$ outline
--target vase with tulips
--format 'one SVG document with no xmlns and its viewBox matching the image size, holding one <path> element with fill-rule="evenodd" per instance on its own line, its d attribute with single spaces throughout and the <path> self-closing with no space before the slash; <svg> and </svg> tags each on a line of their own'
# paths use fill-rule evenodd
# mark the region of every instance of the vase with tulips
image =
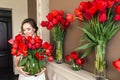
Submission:
<svg viewBox="0 0 120 80">
<path fill-rule="evenodd" d="M 81 69 L 85 62 L 86 61 L 82 58 L 80 58 L 79 53 L 74 51 L 69 54 L 65 56 L 65 59 L 70 62 L 70 64 L 73 70 L 77 71 Z"/>
<path fill-rule="evenodd" d="M 118 0 L 95 0 L 91 1 L 85 2 L 80 2 L 80 5 L 76 8 L 74 12 L 78 19 L 79 20 L 84 23 L 84 27 L 80 29 L 85 33 L 81 41 L 87 40 L 87 43 L 77 48 L 77 50 L 86 49 L 86 52 L 82 55 L 83 59 L 85 57 L 94 49 L 96 54 L 96 58 L 94 63 L 95 65 L 95 69 L 97 74 L 96 75 L 96 80 L 104 80 L 106 76 L 104 75 L 106 67 L 106 45 L 111 38 L 116 34 L 118 30 L 120 30 L 119 22 L 120 20 L 120 1 Z"/>
<path fill-rule="evenodd" d="M 52 54 L 52 46 L 51 44 L 47 42 L 43 42 L 43 41 L 39 36 L 35 36 L 34 38 L 30 36 L 29 35 L 26 39 L 26 37 L 21 35 L 22 34 L 17 34 L 19 35 L 15 36 L 15 39 L 9 40 L 9 43 L 12 44 L 11 54 L 14 56 L 19 57 L 21 57 L 20 62 L 19 60 L 18 66 L 23 66 L 24 68 L 22 69 L 26 72 L 29 72 L 29 75 L 34 75 L 38 73 L 43 69 L 45 68 L 45 62 L 46 64 L 45 58 L 47 58 L 50 63 L 53 59 Z"/>
<path fill-rule="evenodd" d="M 63 49 L 63 44 L 66 31 L 66 29 L 69 27 L 70 23 L 71 22 L 66 19 L 66 14 L 65 16 L 64 11 L 60 10 L 53 10 L 49 13 L 48 14 L 46 17 L 47 17 L 47 21 L 42 21 L 41 24 L 42 27 L 46 27 L 47 29 L 51 31 L 53 38 L 55 45 L 54 43 L 55 49 L 55 54 L 56 52 L 55 57 L 57 63 L 62 63 L 63 61 L 63 52 L 64 54 Z"/>
</svg>

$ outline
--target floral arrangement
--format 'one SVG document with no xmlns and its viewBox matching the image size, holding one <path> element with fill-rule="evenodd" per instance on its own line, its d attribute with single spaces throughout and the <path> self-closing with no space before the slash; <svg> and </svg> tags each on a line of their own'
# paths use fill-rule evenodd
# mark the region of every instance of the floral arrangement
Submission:
<svg viewBox="0 0 120 80">
<path fill-rule="evenodd" d="M 15 39 L 8 42 L 12 44 L 11 54 L 14 56 L 22 57 L 21 58 L 21 59 L 18 65 L 19 66 L 24 66 L 24 71 L 29 72 L 30 75 L 34 75 L 42 70 L 45 66 L 45 57 L 47 57 L 50 62 L 53 60 L 52 53 L 52 45 L 47 42 L 43 42 L 43 41 L 39 36 L 35 36 L 33 39 L 31 36 L 29 36 L 26 38 L 27 37 L 20 35 L 22 34 L 18 34 L 15 38 Z"/>
<path fill-rule="evenodd" d="M 118 30 L 120 30 L 119 22 L 120 20 L 120 5 L 119 0 L 94 0 L 92 1 L 84 2 L 80 2 L 80 4 L 74 11 L 75 14 L 79 21 L 83 22 L 84 23 L 84 27 L 80 29 L 85 33 L 83 36 L 81 40 L 81 42 L 83 41 L 87 41 L 87 43 L 82 45 L 82 46 L 79 47 L 75 50 L 79 50 L 86 49 L 86 51 L 82 56 L 82 58 L 86 57 L 94 48 L 96 52 L 95 68 L 98 72 L 99 73 L 103 72 L 104 71 L 106 66 L 105 55 L 106 52 L 105 51 L 107 42 L 116 34 Z"/>
<path fill-rule="evenodd" d="M 114 61 L 113 62 L 113 66 L 119 71 L 120 71 L 120 58 Z"/>
<path fill-rule="evenodd" d="M 53 38 L 55 42 L 56 50 L 56 61 L 58 61 L 58 62 L 62 60 L 63 56 L 62 55 L 63 51 L 62 46 L 63 46 L 63 42 L 65 35 L 66 30 L 69 26 L 70 25 L 70 21 L 69 18 L 71 18 L 66 15 L 67 16 L 65 16 L 63 11 L 61 10 L 53 10 L 49 13 L 48 13 L 47 17 L 46 15 L 47 21 L 42 21 L 41 24 L 42 27 L 45 27 L 52 32 Z"/>
<path fill-rule="evenodd" d="M 85 62 L 86 61 L 82 58 L 80 58 L 78 52 L 72 51 L 74 52 L 72 52 L 69 54 L 65 56 L 65 59 L 71 63 L 72 67 L 72 69 L 77 71 L 81 69 L 81 68 Z"/>
</svg>

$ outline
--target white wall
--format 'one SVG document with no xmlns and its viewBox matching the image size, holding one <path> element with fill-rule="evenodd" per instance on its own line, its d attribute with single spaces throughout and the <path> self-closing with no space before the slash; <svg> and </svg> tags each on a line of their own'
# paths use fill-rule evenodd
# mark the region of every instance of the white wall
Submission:
<svg viewBox="0 0 120 80">
<path fill-rule="evenodd" d="M 24 19 L 28 17 L 28 13 L 27 0 L 0 0 L 0 8 L 5 9 L 12 10 L 12 31 L 13 37 L 20 32 L 21 23 Z M 14 69 L 15 74 L 17 74 L 17 72 L 15 68 Z"/>
<path fill-rule="evenodd" d="M 0 8 L 3 8 L 12 10 L 12 27 L 13 37 L 17 34 L 18 34 L 19 31 L 20 33 L 20 29 L 21 23 L 24 19 L 28 17 L 28 13 L 27 4 L 27 0 L 0 0 Z"/>
</svg>

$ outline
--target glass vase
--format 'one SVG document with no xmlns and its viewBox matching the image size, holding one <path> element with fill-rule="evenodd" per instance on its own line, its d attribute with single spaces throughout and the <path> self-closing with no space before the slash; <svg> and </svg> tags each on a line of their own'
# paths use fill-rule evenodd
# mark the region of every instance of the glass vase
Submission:
<svg viewBox="0 0 120 80">
<path fill-rule="evenodd" d="M 60 64 L 63 63 L 63 41 L 56 41 L 56 54 L 55 55 L 56 63 Z"/>
<path fill-rule="evenodd" d="M 82 67 L 78 65 L 74 62 L 73 61 L 72 65 L 71 65 L 73 70 L 75 71 L 79 71 L 81 68 Z"/>
<path fill-rule="evenodd" d="M 45 66 L 45 60 L 38 60 L 34 57 L 32 55 L 28 55 L 30 56 L 24 57 L 22 58 L 18 65 L 20 66 L 24 66 L 23 70 L 26 72 L 29 72 L 29 75 L 34 75 L 40 72 Z M 32 57 L 33 57 L 33 58 L 32 59 Z"/>
<path fill-rule="evenodd" d="M 105 80 L 106 78 L 106 61 L 105 56 L 106 44 L 102 43 L 98 45 L 97 45 L 95 49 L 96 50 L 96 54 L 95 67 L 95 76 L 96 80 Z"/>
</svg>

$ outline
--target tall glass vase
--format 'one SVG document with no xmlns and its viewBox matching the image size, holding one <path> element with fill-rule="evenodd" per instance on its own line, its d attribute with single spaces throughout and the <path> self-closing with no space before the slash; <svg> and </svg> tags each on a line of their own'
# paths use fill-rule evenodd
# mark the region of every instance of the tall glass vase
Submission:
<svg viewBox="0 0 120 80">
<path fill-rule="evenodd" d="M 56 54 L 55 55 L 56 63 L 59 63 L 57 64 L 63 63 L 63 41 L 56 41 Z"/>
<path fill-rule="evenodd" d="M 105 56 L 106 44 L 104 43 L 100 43 L 102 44 L 98 44 L 95 49 L 96 50 L 96 54 L 95 67 L 95 74 L 96 80 L 105 80 L 106 78 L 106 61 Z"/>
</svg>

